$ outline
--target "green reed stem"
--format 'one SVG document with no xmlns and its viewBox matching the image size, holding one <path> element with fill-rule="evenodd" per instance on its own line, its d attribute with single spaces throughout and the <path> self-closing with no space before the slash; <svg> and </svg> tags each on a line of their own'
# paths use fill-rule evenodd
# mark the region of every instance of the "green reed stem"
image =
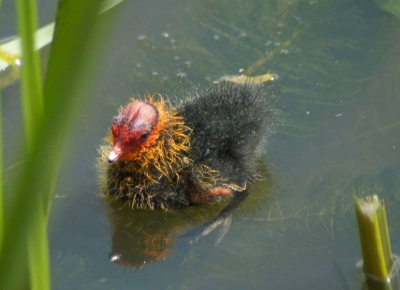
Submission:
<svg viewBox="0 0 400 290">
<path fill-rule="evenodd" d="M 35 216 L 36 221 L 33 223 L 33 227 L 30 231 L 28 243 L 28 256 L 30 279 L 30 286 L 32 290 L 45 290 L 50 289 L 50 278 L 49 255 L 48 243 L 47 234 L 47 215 L 44 210 L 43 204 L 40 200 L 37 207 L 38 211 Z"/>
<path fill-rule="evenodd" d="M 0 249 L 2 248 L 4 228 L 4 202 L 3 181 L 3 131 L 3 124 L 2 120 L 3 116 L 2 112 L 2 93 L 1 84 L 0 87 Z M 2 0 L 0 0 L 0 11 L 2 4 Z"/>
<path fill-rule="evenodd" d="M 34 129 L 43 117 L 43 113 L 42 81 L 40 69 L 39 55 L 35 48 L 34 34 L 37 29 L 37 15 L 36 0 L 18 0 L 17 3 L 18 29 L 21 37 L 23 60 L 23 64 L 21 68 L 21 72 L 22 76 L 21 81 L 21 91 L 24 126 L 26 138 L 29 150 L 32 145 L 33 135 Z"/>
<path fill-rule="evenodd" d="M 34 51 L 33 33 L 36 29 L 36 7 L 34 1 L 21 0 L 17 1 L 19 30 L 22 39 L 23 59 L 21 87 L 23 112 L 26 136 L 26 143 L 21 157 L 24 161 L 20 169 L 20 173 L 11 193 L 11 199 L 7 207 L 7 216 L 5 220 L 0 256 L 0 289 L 19 289 L 25 286 L 24 270 L 29 259 L 30 285 L 31 289 L 50 290 L 49 258 L 46 227 L 61 153 L 61 146 L 64 142 L 64 136 L 80 95 L 79 90 L 88 56 L 88 43 L 92 35 L 97 14 L 102 1 L 96 0 L 60 0 L 55 31 L 55 39 L 51 47 L 46 79 L 42 97 L 40 70 L 37 55 Z"/>
<path fill-rule="evenodd" d="M 4 202 L 3 181 L 3 132 L 3 124 L 2 120 L 3 116 L 2 112 L 2 91 L 0 87 L 0 250 L 2 247 L 3 242 L 4 224 Z M 1 5 L 1 0 L 0 1 L 0 7 Z"/>
<path fill-rule="evenodd" d="M 361 244 L 363 259 L 363 267 L 364 271 L 369 278 L 373 277 L 373 279 L 384 282 L 390 281 L 390 274 L 394 265 L 394 261 L 391 249 L 389 233 L 384 202 L 379 200 L 375 194 L 374 196 L 369 196 L 364 199 L 356 199 L 355 204 Z"/>
<path fill-rule="evenodd" d="M 43 108 L 42 85 L 39 57 L 38 53 L 35 49 L 35 45 L 34 34 L 37 29 L 37 9 L 35 0 L 18 0 L 17 5 L 18 27 L 21 38 L 23 61 L 21 69 L 22 76 L 21 81 L 21 93 L 26 145 L 26 149 L 29 153 L 32 149 L 33 135 L 36 128 L 43 118 Z M 37 205 L 38 211 L 36 211 L 32 217 L 32 225 L 27 234 L 27 245 L 29 266 L 30 286 L 32 290 L 50 289 L 49 269 L 46 225 L 47 227 L 47 219 L 43 211 L 43 205 L 40 200 Z M 21 192 L 20 194 L 28 198 L 27 192 Z M 35 194 L 40 195 L 40 192 L 34 193 Z"/>
</svg>

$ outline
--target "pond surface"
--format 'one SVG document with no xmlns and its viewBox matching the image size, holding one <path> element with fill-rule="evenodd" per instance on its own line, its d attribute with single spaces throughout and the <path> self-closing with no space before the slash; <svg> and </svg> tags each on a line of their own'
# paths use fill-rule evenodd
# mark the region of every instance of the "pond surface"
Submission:
<svg viewBox="0 0 400 290">
<path fill-rule="evenodd" d="M 53 289 L 361 289 L 364 278 L 355 265 L 361 258 L 353 201 L 353 195 L 379 194 L 386 202 L 393 252 L 400 255 L 400 230 L 399 226 L 400 198 L 400 22 L 395 16 L 383 11 L 372 1 L 321 0 L 317 1 L 241 1 L 235 0 L 145 1 L 127 1 L 106 14 L 103 21 L 109 24 L 111 37 L 105 39 L 106 52 L 96 65 L 99 77 L 89 92 L 92 96 L 90 103 L 79 110 L 74 131 L 68 138 L 49 227 Z M 275 133 L 270 137 L 259 165 L 264 180 L 254 184 L 249 197 L 234 215 L 231 227 L 223 241 L 216 248 L 217 231 L 190 246 L 182 235 L 194 227 L 212 218 L 221 210 L 221 206 L 201 207 L 166 212 L 136 211 L 104 200 L 98 188 L 96 165 L 97 151 L 119 106 L 126 104 L 130 97 L 149 92 L 161 93 L 175 102 L 188 96 L 186 92 L 213 85 L 213 81 L 227 75 L 262 75 L 269 72 L 278 76 L 275 81 L 280 90 L 274 105 L 280 112 L 275 121 Z M 3 89 L 5 133 L 9 137 L 5 147 L 7 168 L 18 162 L 13 155 L 14 145 L 20 134 L 18 83 Z M 2 38 L 14 33 L 12 1 L 4 1 L 1 18 Z M 41 26 L 52 20 L 55 8 L 51 1 L 41 1 Z M 120 253 L 124 258 L 120 264 L 109 262 L 109 253 Z"/>
</svg>

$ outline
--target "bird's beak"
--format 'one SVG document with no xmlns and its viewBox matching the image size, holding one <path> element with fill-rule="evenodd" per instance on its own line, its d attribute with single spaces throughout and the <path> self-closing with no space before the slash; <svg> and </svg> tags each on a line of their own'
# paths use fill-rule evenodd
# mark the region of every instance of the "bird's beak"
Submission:
<svg viewBox="0 0 400 290">
<path fill-rule="evenodd" d="M 118 160 L 119 156 L 119 155 L 114 152 L 114 150 L 112 150 L 109 154 L 108 159 L 109 163 L 111 163 L 117 160 Z"/>
<path fill-rule="evenodd" d="M 126 145 L 124 144 L 120 144 L 123 143 L 117 140 L 113 145 L 110 152 L 108 156 L 108 162 L 111 163 L 116 161 L 119 160 L 127 161 L 134 157 L 138 148 L 133 144 Z"/>
</svg>

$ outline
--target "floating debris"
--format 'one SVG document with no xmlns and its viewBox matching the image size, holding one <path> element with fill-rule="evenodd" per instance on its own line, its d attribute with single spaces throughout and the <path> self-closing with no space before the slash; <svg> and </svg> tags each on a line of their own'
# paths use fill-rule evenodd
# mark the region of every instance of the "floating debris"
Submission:
<svg viewBox="0 0 400 290">
<path fill-rule="evenodd" d="M 179 78 L 184 78 L 188 75 L 187 74 L 183 72 L 179 72 L 175 75 Z"/>
<path fill-rule="evenodd" d="M 219 81 L 225 81 L 234 83 L 239 84 L 251 83 L 254 84 L 261 84 L 266 82 L 271 81 L 276 79 L 276 75 L 270 73 L 266 73 L 266 74 L 258 76 L 247 76 L 243 74 L 241 75 L 231 75 L 225 76 L 220 78 Z"/>
</svg>

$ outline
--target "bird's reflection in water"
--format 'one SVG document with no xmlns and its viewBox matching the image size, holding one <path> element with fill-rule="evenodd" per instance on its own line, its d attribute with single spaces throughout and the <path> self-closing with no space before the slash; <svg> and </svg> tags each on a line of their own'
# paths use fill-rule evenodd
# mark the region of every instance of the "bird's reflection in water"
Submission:
<svg viewBox="0 0 400 290">
<path fill-rule="evenodd" d="M 166 259 L 173 250 L 173 246 L 178 238 L 183 239 L 188 242 L 196 242 L 217 227 L 221 227 L 218 241 L 228 229 L 224 222 L 231 218 L 232 214 L 245 215 L 255 211 L 270 195 L 273 185 L 271 177 L 262 165 L 263 180 L 253 184 L 246 197 L 244 193 L 239 193 L 238 197 L 244 197 L 237 199 L 236 205 L 234 199 L 226 200 L 210 205 L 199 205 L 186 208 L 165 210 L 133 209 L 128 204 L 122 204 L 119 200 L 107 199 L 109 218 L 113 228 L 112 241 L 112 249 L 109 255 L 110 261 L 123 266 L 138 269 L 142 268 L 160 260 Z"/>
</svg>

